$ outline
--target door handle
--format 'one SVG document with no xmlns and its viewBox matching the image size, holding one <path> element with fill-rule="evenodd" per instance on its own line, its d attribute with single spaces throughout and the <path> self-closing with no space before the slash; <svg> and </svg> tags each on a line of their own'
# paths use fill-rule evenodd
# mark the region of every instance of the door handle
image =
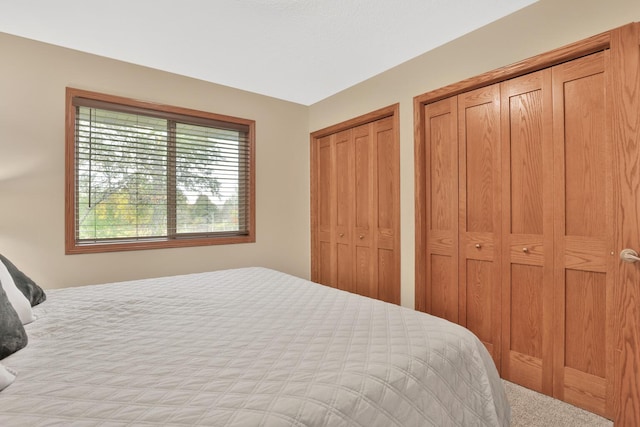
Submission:
<svg viewBox="0 0 640 427">
<path fill-rule="evenodd" d="M 640 257 L 638 257 L 638 253 L 635 250 L 626 248 L 628 249 L 623 249 L 620 253 L 620 257 L 622 261 L 630 263 L 634 263 L 635 262 L 640 261 Z"/>
</svg>

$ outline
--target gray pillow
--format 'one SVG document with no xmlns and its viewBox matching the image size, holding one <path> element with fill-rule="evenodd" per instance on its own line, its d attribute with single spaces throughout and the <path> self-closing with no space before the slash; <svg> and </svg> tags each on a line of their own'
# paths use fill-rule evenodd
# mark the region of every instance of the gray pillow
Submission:
<svg viewBox="0 0 640 427">
<path fill-rule="evenodd" d="M 0 286 L 0 360 L 21 349 L 27 345 L 28 339 L 26 332 L 18 315 L 8 298 L 2 286 Z"/>
<path fill-rule="evenodd" d="M 7 268 L 14 281 L 16 286 L 25 296 L 29 300 L 32 307 L 37 305 L 46 300 L 46 295 L 43 289 L 38 286 L 34 281 L 27 276 L 5 257 L 0 254 L 0 261 L 2 261 Z"/>
</svg>

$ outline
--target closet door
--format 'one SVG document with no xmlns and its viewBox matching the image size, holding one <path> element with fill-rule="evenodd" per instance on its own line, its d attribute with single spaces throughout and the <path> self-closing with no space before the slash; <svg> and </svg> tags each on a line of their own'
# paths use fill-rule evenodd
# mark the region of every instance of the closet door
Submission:
<svg viewBox="0 0 640 427">
<path fill-rule="evenodd" d="M 634 23 L 612 31 L 612 38 L 608 92 L 611 102 L 612 131 L 614 202 L 614 241 L 616 254 L 625 249 L 640 250 L 640 203 L 638 199 L 638 190 L 640 183 L 640 100 L 638 94 L 640 90 L 640 23 Z M 616 426 L 636 426 L 640 424 L 640 312 L 637 308 L 640 300 L 640 264 L 620 261 L 614 281 L 616 287 L 612 304 L 616 307 L 614 327 L 616 331 L 615 346 L 615 374 L 614 387 L 615 415 L 614 420 Z"/>
<path fill-rule="evenodd" d="M 315 213 L 317 223 L 315 235 L 316 254 L 313 270 L 313 279 L 321 283 L 347 291 L 356 292 L 356 281 L 354 255 L 354 211 L 358 203 L 354 202 L 356 175 L 354 168 L 355 158 L 353 136 L 351 129 L 326 136 L 317 140 L 314 149 L 315 167 L 314 171 L 315 195 L 317 205 Z"/>
<path fill-rule="evenodd" d="M 397 222 L 397 184 L 399 173 L 397 166 L 398 161 L 394 143 L 392 119 L 386 118 L 336 134 L 337 218 L 336 222 L 337 242 L 337 285 L 339 289 L 398 304 L 400 300 L 397 276 L 399 272 L 395 264 L 397 254 L 396 233 L 394 226 Z"/>
<path fill-rule="evenodd" d="M 458 274 L 458 126 L 457 98 L 456 96 L 424 106 L 426 181 L 426 245 L 425 256 L 427 276 L 424 299 L 426 312 L 453 322 L 459 323 Z"/>
<path fill-rule="evenodd" d="M 313 179 L 315 186 L 314 191 L 317 202 L 316 207 L 313 211 L 316 223 L 314 236 L 315 260 L 312 271 L 313 280 L 336 288 L 336 249 L 335 245 L 336 237 L 334 228 L 336 212 L 336 186 L 334 172 L 336 168 L 335 161 L 335 135 L 329 135 L 317 140 L 315 145 L 312 149 L 315 166 Z"/>
<path fill-rule="evenodd" d="M 398 304 L 400 303 L 399 236 L 399 152 L 394 117 L 390 116 L 332 133 L 312 140 L 312 280 L 343 290 Z"/>
<path fill-rule="evenodd" d="M 475 333 L 488 349 L 497 367 L 500 368 L 500 318 L 501 314 L 500 257 L 501 212 L 500 199 L 501 178 L 500 143 L 500 85 L 497 84 L 458 95 L 459 153 L 459 271 L 460 296 L 459 307 L 460 323 Z"/>
<path fill-rule="evenodd" d="M 553 67 L 554 122 L 553 127 L 555 158 L 554 186 L 555 202 L 554 227 L 555 255 L 554 270 L 555 280 L 554 395 L 565 401 L 609 417 L 613 416 L 613 340 L 612 327 L 613 273 L 617 259 L 613 246 L 612 211 L 612 165 L 609 129 L 610 125 L 607 118 L 608 103 L 605 74 L 608 66 L 609 50 Z"/>
<path fill-rule="evenodd" d="M 371 163 L 369 179 L 370 194 L 372 194 L 370 224 L 375 225 L 370 229 L 368 225 L 366 229 L 369 234 L 369 243 L 359 237 L 363 235 L 367 236 L 362 227 L 358 226 L 358 237 L 360 242 L 367 245 L 372 256 L 369 270 L 372 277 L 371 284 L 378 289 L 370 289 L 368 294 L 363 292 L 359 293 L 399 305 L 401 300 L 400 289 L 400 220 L 399 216 L 400 208 L 400 170 L 399 147 L 395 135 L 394 118 L 388 117 L 369 124 L 369 132 L 373 137 L 374 143 L 369 146 L 372 151 L 370 158 Z"/>
<path fill-rule="evenodd" d="M 349 171 L 354 174 L 353 192 L 348 202 L 353 204 L 353 226 L 350 234 L 353 250 L 352 255 L 355 281 L 353 288 L 349 291 L 377 298 L 377 284 L 372 273 L 372 255 L 371 246 L 372 240 L 370 231 L 372 220 L 372 193 L 373 173 L 371 160 L 372 154 L 372 137 L 369 124 L 354 128 L 352 145 L 353 155 L 353 164 L 349 166 Z"/>
<path fill-rule="evenodd" d="M 547 69 L 501 83 L 502 146 L 503 202 L 502 248 L 502 376 L 510 381 L 549 395 L 553 393 L 552 373 L 553 349 L 552 325 L 553 303 L 553 158 L 551 69 Z"/>
<path fill-rule="evenodd" d="M 352 135 L 351 129 L 332 135 L 335 155 L 333 174 L 336 190 L 335 204 L 336 216 L 334 229 L 336 246 L 336 288 L 352 292 L 356 291 L 354 276 L 353 241 L 353 224 L 354 206 L 353 202 L 354 194 L 354 159 Z"/>
</svg>

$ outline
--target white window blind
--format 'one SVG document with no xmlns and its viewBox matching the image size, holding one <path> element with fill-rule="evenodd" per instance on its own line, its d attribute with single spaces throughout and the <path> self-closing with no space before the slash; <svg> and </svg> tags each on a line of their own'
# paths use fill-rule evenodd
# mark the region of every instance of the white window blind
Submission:
<svg viewBox="0 0 640 427">
<path fill-rule="evenodd" d="M 249 235 L 251 196 L 249 125 L 149 109 L 74 96 L 75 122 L 75 225 L 76 245 L 87 245 L 99 243 L 242 236 Z"/>
</svg>

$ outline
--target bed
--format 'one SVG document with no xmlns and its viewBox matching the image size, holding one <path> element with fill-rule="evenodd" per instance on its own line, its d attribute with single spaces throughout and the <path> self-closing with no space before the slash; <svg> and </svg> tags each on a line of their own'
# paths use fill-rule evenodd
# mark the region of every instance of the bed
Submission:
<svg viewBox="0 0 640 427">
<path fill-rule="evenodd" d="M 0 393 L 0 426 L 68 425 L 89 426 L 161 425 L 196 426 L 509 426 L 510 409 L 492 359 L 478 339 L 464 328 L 423 313 L 323 286 L 277 271 L 256 267 L 46 291 L 47 300 L 33 308 L 36 320 L 25 326 L 30 341 L 26 347 L 2 360 L 2 364 L 17 373 L 15 381 Z"/>
</svg>

